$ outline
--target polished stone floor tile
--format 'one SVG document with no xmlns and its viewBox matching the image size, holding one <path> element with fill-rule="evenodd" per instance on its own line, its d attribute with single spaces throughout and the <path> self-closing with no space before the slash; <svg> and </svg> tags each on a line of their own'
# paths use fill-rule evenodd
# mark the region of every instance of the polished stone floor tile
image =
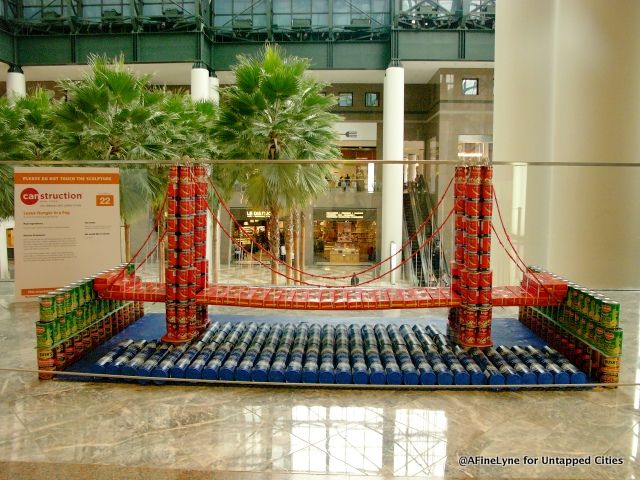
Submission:
<svg viewBox="0 0 640 480">
<path fill-rule="evenodd" d="M 577 478 L 620 479 L 638 476 L 640 452 L 640 387 L 578 391 L 490 392 L 359 390 L 331 390 L 320 388 L 218 387 L 175 385 L 149 385 L 63 381 L 39 381 L 34 373 L 17 370 L 35 368 L 34 304 L 11 304 L 9 286 L 0 283 L 0 397 L 0 478 L 134 478 L 159 480 L 179 478 L 269 479 L 280 480 L 359 477 L 392 479 L 411 478 Z M 625 329 L 622 382 L 640 381 L 639 342 L 640 292 L 609 292 L 612 297 L 623 302 L 622 322 Z M 539 465 L 492 466 L 488 465 L 460 465 L 460 458 L 469 456 L 488 458 L 536 458 Z M 262 315 L 293 321 L 300 319 L 297 312 L 227 308 L 226 313 Z M 592 458 L 592 465 L 572 467 L 540 464 L 542 457 Z M 362 312 L 331 313 L 313 312 L 308 319 L 335 321 L 339 318 L 363 319 Z M 375 317 L 396 322 L 416 315 L 415 311 L 375 312 Z M 593 465 L 597 454 L 622 459 L 623 466 Z M 424 312 L 426 318 L 445 312 Z M 146 310 L 162 310 L 157 304 Z"/>
</svg>

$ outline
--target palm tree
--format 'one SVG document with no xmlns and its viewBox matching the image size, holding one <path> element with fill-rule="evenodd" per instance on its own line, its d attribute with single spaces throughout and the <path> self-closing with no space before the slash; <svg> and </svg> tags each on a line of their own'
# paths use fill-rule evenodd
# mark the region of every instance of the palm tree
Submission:
<svg viewBox="0 0 640 480">
<path fill-rule="evenodd" d="M 36 90 L 32 95 L 18 99 L 13 105 L 8 102 L 6 97 L 0 98 L 0 160 L 38 160 L 46 157 L 50 138 L 48 134 L 51 129 L 51 97 L 48 91 L 42 90 Z M 14 200 L 13 167 L 6 165 L 0 165 L 0 219 L 5 219 L 13 216 L 14 208 Z"/>
<path fill-rule="evenodd" d="M 148 76 L 137 76 L 128 70 L 121 58 L 111 62 L 104 57 L 94 56 L 89 59 L 90 71 L 80 82 L 62 81 L 60 86 L 66 90 L 68 101 L 58 104 L 54 112 L 55 129 L 52 140 L 52 153 L 55 158 L 76 159 L 101 159 L 107 163 L 111 160 L 174 160 L 209 156 L 213 146 L 210 131 L 214 118 L 213 106 L 196 104 L 183 92 L 169 92 L 164 89 L 152 87 Z M 150 206 L 155 213 L 160 208 L 166 187 L 166 168 L 151 165 L 144 167 L 121 167 L 121 215 L 125 230 L 126 258 L 130 258 L 130 225 L 133 220 L 148 213 Z"/>
<path fill-rule="evenodd" d="M 256 57 L 240 56 L 234 70 L 237 84 L 222 91 L 218 127 L 218 140 L 223 157 L 234 159 L 255 159 L 256 163 L 245 168 L 239 176 L 247 186 L 246 195 L 249 204 L 255 208 L 267 208 L 271 214 L 267 227 L 271 254 L 277 258 L 279 251 L 279 219 L 281 212 L 295 209 L 326 190 L 331 173 L 328 164 L 286 164 L 278 161 L 285 159 L 334 159 L 339 157 L 339 151 L 335 144 L 336 135 L 331 125 L 340 118 L 328 111 L 336 103 L 335 97 L 321 93 L 326 85 L 304 75 L 310 64 L 307 59 L 284 56 L 278 46 L 268 45 Z M 277 284 L 276 263 L 272 260 L 272 283 Z"/>
</svg>

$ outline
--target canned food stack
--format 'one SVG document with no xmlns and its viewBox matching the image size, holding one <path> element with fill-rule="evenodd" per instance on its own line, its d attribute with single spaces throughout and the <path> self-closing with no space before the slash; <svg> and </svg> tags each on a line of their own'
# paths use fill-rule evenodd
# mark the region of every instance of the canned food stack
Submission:
<svg viewBox="0 0 640 480">
<path fill-rule="evenodd" d="M 521 321 L 570 361 L 576 364 L 581 369 L 587 372 L 600 383 L 618 383 L 623 332 L 619 325 L 620 304 L 598 293 L 570 282 L 565 300 L 561 306 L 529 307 L 521 307 L 519 317 Z"/>
<path fill-rule="evenodd" d="M 154 383 L 164 383 L 167 378 L 179 378 L 236 381 L 339 384 L 406 385 L 453 385 L 584 384 L 587 376 L 557 348 L 536 348 L 532 345 L 467 348 L 452 344 L 448 338 L 431 325 L 409 324 L 398 325 L 388 324 L 365 325 L 288 323 L 254 322 L 224 323 L 214 322 L 204 334 L 179 345 L 172 345 L 155 340 L 122 341 L 95 363 L 91 371 L 97 373 L 154 376 Z"/>
<path fill-rule="evenodd" d="M 109 300 L 99 298 L 94 287 L 96 277 L 90 277 L 58 289 L 40 297 L 39 308 L 39 318 L 36 325 L 38 370 L 60 371 L 82 357 L 89 351 L 107 340 L 144 314 L 143 307 L 137 303 L 126 303 L 121 300 Z M 40 373 L 38 378 L 45 379 L 53 378 L 52 374 Z M 122 266 L 104 273 L 115 274 L 122 271 Z"/>
<path fill-rule="evenodd" d="M 206 255 L 207 225 L 208 196 L 208 179 L 206 167 L 199 165 L 194 167 L 195 214 L 194 219 L 194 240 L 196 279 L 196 294 L 208 287 L 208 263 Z M 196 305 L 196 327 L 198 332 L 202 332 L 207 328 L 208 322 L 208 306 L 204 305 Z"/>
<path fill-rule="evenodd" d="M 167 332 L 162 341 L 172 343 L 184 343 L 200 333 L 206 328 L 206 315 L 201 307 L 199 315 L 196 300 L 196 294 L 206 286 L 206 243 L 206 205 L 196 212 L 197 198 L 201 201 L 205 197 L 201 194 L 196 197 L 196 184 L 199 192 L 203 191 L 201 183 L 196 181 L 196 166 L 173 165 L 169 170 L 168 198 L 167 237 L 168 249 L 166 275 L 166 322 Z"/>
<path fill-rule="evenodd" d="M 492 196 L 492 167 L 483 165 L 456 167 L 454 201 L 455 215 L 455 260 L 452 270 L 454 279 L 452 283 L 454 292 L 462 296 L 462 308 L 451 309 L 449 317 L 449 333 L 456 342 L 466 347 L 473 346 L 485 347 L 491 345 L 491 336 L 492 274 L 490 267 Z"/>
</svg>

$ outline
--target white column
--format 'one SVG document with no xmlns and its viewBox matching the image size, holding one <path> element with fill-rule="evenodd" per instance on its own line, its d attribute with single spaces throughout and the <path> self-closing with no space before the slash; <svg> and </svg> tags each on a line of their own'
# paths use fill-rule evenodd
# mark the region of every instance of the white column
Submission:
<svg viewBox="0 0 640 480">
<path fill-rule="evenodd" d="M 220 84 L 219 79 L 214 72 L 210 72 L 209 81 L 209 99 L 216 105 L 218 105 L 220 99 L 219 86 Z"/>
<path fill-rule="evenodd" d="M 207 68 L 197 66 L 200 65 L 195 63 L 191 71 L 191 96 L 193 101 L 205 101 L 209 100 L 209 72 Z"/>
<path fill-rule="evenodd" d="M 218 269 L 220 265 L 221 228 L 214 219 L 209 211 L 207 213 L 207 227 L 209 232 L 215 231 L 218 240 L 214 248 L 211 234 L 207 235 L 206 253 L 209 260 L 209 281 L 213 283 L 214 279 L 213 273 L 217 265 Z M 214 105 L 219 105 L 220 96 L 219 91 L 219 80 L 213 71 L 209 73 L 209 100 L 211 100 Z M 220 217 L 221 207 L 218 207 L 217 212 L 218 217 Z"/>
<path fill-rule="evenodd" d="M 554 24 L 553 20 L 554 0 L 523 0 L 515 2 L 496 2 L 495 67 L 494 76 L 494 162 L 526 162 L 551 161 L 552 111 L 551 102 L 553 81 L 550 69 L 552 62 Z M 506 226 L 515 245 L 526 262 L 548 267 L 548 256 L 549 168 L 507 167 L 495 167 L 494 172 L 494 188 L 503 212 Z M 519 283 L 522 274 L 494 238 L 492 245 L 493 285 L 514 285 Z M 501 232 L 498 216 L 494 208 L 494 226 Z M 525 196 L 524 209 L 520 200 Z"/>
<path fill-rule="evenodd" d="M 6 86 L 6 94 L 9 101 L 12 105 L 19 98 L 26 96 L 26 83 L 25 76 L 21 68 L 16 65 L 12 65 L 7 73 Z"/>
<path fill-rule="evenodd" d="M 403 160 L 404 132 L 404 68 L 395 66 L 387 68 L 384 83 L 383 126 L 383 160 Z M 382 170 L 382 223 L 381 246 L 381 258 L 389 257 L 392 243 L 393 241 L 398 248 L 402 245 L 403 195 L 403 173 L 404 169 L 402 164 L 384 164 Z M 383 270 L 389 270 L 389 262 L 383 266 Z M 399 254 L 396 261 L 400 261 Z M 390 282 L 394 283 L 393 277 Z"/>
<path fill-rule="evenodd" d="M 640 16 L 640 2 L 629 0 L 600 1 L 596 0 L 520 0 L 519 2 L 497 2 L 494 136 L 496 161 L 609 162 L 630 163 L 636 161 L 640 145 L 640 93 L 637 88 L 637 79 L 640 74 L 640 56 L 629 54 L 628 46 L 640 44 L 640 31 L 634 23 Z M 544 264 L 551 270 L 585 286 L 596 288 L 640 287 L 640 278 L 637 272 L 640 235 L 640 217 L 635 210 L 640 203 L 640 173 L 637 168 L 591 167 L 528 167 L 527 172 L 516 175 L 521 185 L 518 189 L 504 173 L 496 177 L 496 192 L 501 196 L 503 212 L 509 219 L 509 229 L 520 234 L 524 257 L 528 262 Z M 614 11 L 625 12 L 617 17 L 610 14 Z M 510 211 L 514 202 L 520 210 Z M 508 170 L 497 167 L 496 173 Z M 509 188 L 512 194 L 503 194 Z"/>
</svg>

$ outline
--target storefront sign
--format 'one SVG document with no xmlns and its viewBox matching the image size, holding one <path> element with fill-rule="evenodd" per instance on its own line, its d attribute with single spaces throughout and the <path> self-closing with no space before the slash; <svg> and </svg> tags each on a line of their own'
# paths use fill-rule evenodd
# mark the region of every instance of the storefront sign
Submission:
<svg viewBox="0 0 640 480">
<path fill-rule="evenodd" d="M 248 210 L 246 213 L 246 217 L 249 218 L 270 218 L 271 216 L 271 212 L 267 211 L 256 211 Z"/>
<path fill-rule="evenodd" d="M 107 168 L 17 168 L 14 173 L 15 193 L 15 233 L 15 271 L 16 299 L 24 299 L 42 294 L 121 263 L 120 240 L 119 191 L 119 169 Z"/>
<path fill-rule="evenodd" d="M 360 219 L 364 219 L 364 211 L 329 211 L 325 213 L 327 219 L 353 219 L 357 220 Z"/>
</svg>

